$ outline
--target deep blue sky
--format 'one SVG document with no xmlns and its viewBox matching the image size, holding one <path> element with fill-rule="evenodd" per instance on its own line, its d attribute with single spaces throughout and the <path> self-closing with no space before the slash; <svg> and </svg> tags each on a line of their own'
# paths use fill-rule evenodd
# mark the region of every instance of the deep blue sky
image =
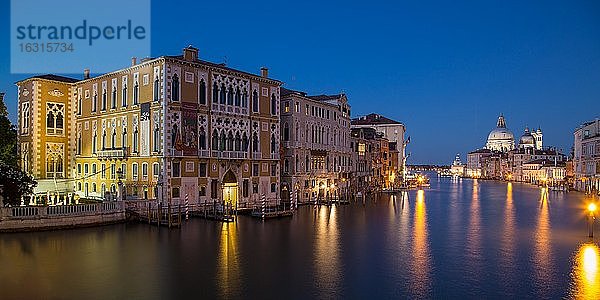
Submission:
<svg viewBox="0 0 600 300">
<path fill-rule="evenodd" d="M 573 141 L 573 129 L 584 121 L 600 117 L 600 1 L 444 1 L 379 2 L 375 1 L 348 2 L 308 1 L 285 2 L 231 1 L 152 1 L 152 56 L 179 54 L 182 48 L 190 44 L 199 48 L 201 58 L 216 62 L 226 61 L 229 66 L 256 73 L 262 65 L 269 67 L 271 77 L 284 81 L 286 87 L 306 91 L 311 94 L 347 92 L 354 116 L 376 112 L 405 123 L 412 141 L 407 151 L 413 153 L 408 163 L 450 163 L 456 153 L 463 155 L 483 145 L 499 114 L 504 112 L 508 126 L 518 138 L 526 125 L 543 127 L 545 144 L 569 150 Z M 27 76 L 10 74 L 8 45 L 0 48 L 0 91 L 6 91 L 12 121 L 16 113 L 16 88 L 12 83 Z M 0 6 L 0 42 L 9 44 L 9 5 L 7 0 L 2 0 Z M 130 65 L 130 57 L 123 57 L 123 67 Z"/>
</svg>

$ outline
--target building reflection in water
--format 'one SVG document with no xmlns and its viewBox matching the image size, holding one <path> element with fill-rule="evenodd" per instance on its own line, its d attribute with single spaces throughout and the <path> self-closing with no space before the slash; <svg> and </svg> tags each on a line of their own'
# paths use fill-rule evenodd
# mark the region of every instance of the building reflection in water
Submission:
<svg viewBox="0 0 600 300">
<path fill-rule="evenodd" d="M 470 273 L 468 277 L 475 281 L 479 281 L 480 275 L 482 257 L 481 248 L 481 234 L 482 230 L 480 216 L 479 184 L 477 179 L 473 179 L 473 183 L 472 198 L 469 212 L 470 214 L 467 236 L 466 255 L 466 263 L 468 270 Z"/>
<path fill-rule="evenodd" d="M 550 281 L 554 278 L 553 273 L 552 262 L 549 211 L 548 194 L 547 188 L 540 188 L 540 207 L 537 224 L 536 231 L 534 235 L 534 255 L 531 260 L 535 270 L 535 278 L 539 293 L 543 296 L 548 297 L 549 287 Z"/>
<path fill-rule="evenodd" d="M 572 279 L 571 290 L 571 297 L 578 299 L 596 299 L 600 298 L 600 276 L 599 272 L 600 262 L 600 249 L 595 243 L 587 243 L 581 245 L 574 259 L 573 266 L 573 270 L 571 274 Z"/>
<path fill-rule="evenodd" d="M 423 298 L 430 297 L 431 284 L 430 279 L 430 252 L 428 240 L 428 236 L 427 219 L 425 197 L 423 190 L 418 190 L 417 192 L 415 204 L 413 232 L 412 271 L 410 278 L 412 282 L 411 287 L 416 298 Z"/>
<path fill-rule="evenodd" d="M 506 200 L 504 212 L 504 224 L 501 245 L 501 266 L 502 270 L 501 275 L 505 280 L 512 278 L 515 265 L 515 237 L 516 233 L 515 224 L 515 217 L 513 199 L 513 190 L 512 183 L 508 181 L 507 185 Z"/>
<path fill-rule="evenodd" d="M 342 279 L 342 273 L 340 269 L 339 254 L 341 250 L 339 246 L 339 234 L 337 218 L 337 207 L 333 205 L 329 207 L 319 206 L 316 216 L 315 239 L 315 268 L 316 274 L 315 283 L 318 288 L 320 294 L 320 298 L 324 298 L 331 297 L 334 293 L 339 292 Z"/>
<path fill-rule="evenodd" d="M 218 258 L 217 271 L 218 284 L 222 298 L 241 297 L 240 284 L 240 278 L 241 278 L 239 262 L 238 236 L 237 227 L 237 222 L 227 223 L 229 222 L 223 222 L 221 226 L 219 250 Z"/>
</svg>

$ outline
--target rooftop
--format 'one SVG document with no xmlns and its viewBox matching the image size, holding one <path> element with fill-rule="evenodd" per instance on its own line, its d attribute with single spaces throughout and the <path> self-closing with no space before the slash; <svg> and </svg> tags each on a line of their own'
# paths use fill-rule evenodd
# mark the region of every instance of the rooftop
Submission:
<svg viewBox="0 0 600 300">
<path fill-rule="evenodd" d="M 365 116 L 358 117 L 351 120 L 351 125 L 376 125 L 397 124 L 402 125 L 402 123 L 388 118 L 378 114 L 372 113 Z"/>
</svg>

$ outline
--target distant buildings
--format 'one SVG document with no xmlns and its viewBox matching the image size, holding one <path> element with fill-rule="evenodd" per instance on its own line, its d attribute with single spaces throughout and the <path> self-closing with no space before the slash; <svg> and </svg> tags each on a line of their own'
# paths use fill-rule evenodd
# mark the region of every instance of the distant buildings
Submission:
<svg viewBox="0 0 600 300">
<path fill-rule="evenodd" d="M 455 176 L 464 176 L 466 172 L 466 165 L 461 162 L 460 156 L 461 155 L 457 154 L 451 166 L 450 173 Z"/>
<path fill-rule="evenodd" d="M 409 141 L 405 139 L 406 128 L 404 124 L 381 115 L 373 113 L 360 117 L 352 119 L 352 128 L 373 128 L 378 132 L 382 133 L 384 138 L 385 138 L 390 142 L 395 142 L 394 146 L 391 150 L 398 151 L 398 158 L 396 162 L 400 176 L 404 177 L 406 174 L 406 156 L 405 152 L 406 146 Z"/>
<path fill-rule="evenodd" d="M 578 127 L 574 133 L 574 151 L 573 156 L 574 188 L 580 191 L 592 192 L 596 192 L 600 190 L 600 119 L 587 122 Z"/>
<path fill-rule="evenodd" d="M 543 134 L 540 128 L 531 132 L 527 127 L 520 138 L 518 145 L 515 145 L 513 133 L 507 128 L 504 116 L 500 115 L 498 119 L 496 128 L 489 133 L 485 147 L 468 153 L 466 175 L 472 177 L 517 181 L 537 184 L 562 185 L 566 183 L 566 157 L 554 148 L 549 147 L 543 148 Z"/>
</svg>

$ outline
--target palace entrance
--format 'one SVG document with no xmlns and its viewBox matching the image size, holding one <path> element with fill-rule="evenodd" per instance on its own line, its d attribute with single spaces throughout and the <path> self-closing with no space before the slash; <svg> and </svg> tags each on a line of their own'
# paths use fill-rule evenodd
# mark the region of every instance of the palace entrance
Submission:
<svg viewBox="0 0 600 300">
<path fill-rule="evenodd" d="M 223 198 L 226 203 L 230 203 L 232 207 L 236 206 L 238 198 L 238 183 L 236 178 L 233 172 L 230 169 L 225 175 L 223 179 Z"/>
</svg>

